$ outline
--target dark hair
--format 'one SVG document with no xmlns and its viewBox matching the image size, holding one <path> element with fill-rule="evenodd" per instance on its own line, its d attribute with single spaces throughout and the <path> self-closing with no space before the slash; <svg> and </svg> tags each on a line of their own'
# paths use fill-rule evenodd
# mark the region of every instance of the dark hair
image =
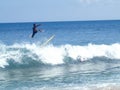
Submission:
<svg viewBox="0 0 120 90">
<path fill-rule="evenodd" d="M 35 22 L 33 25 L 34 26 L 36 26 Z"/>
</svg>

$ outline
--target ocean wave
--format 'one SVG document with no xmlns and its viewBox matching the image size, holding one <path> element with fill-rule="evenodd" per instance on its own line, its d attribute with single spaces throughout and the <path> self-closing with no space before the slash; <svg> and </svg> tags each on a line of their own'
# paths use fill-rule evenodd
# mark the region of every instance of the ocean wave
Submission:
<svg viewBox="0 0 120 90">
<path fill-rule="evenodd" d="M 85 46 L 77 45 L 72 45 L 68 44 L 59 46 L 50 45 L 44 46 L 39 45 L 41 44 L 34 44 L 36 43 L 31 44 L 27 43 L 23 43 L 21 44 L 16 44 L 10 45 L 0 44 L 0 67 L 3 68 L 10 66 L 27 65 L 35 65 L 33 66 L 40 65 L 56 65 L 63 64 L 71 62 L 75 62 L 77 61 L 81 62 L 90 60 L 96 57 L 101 58 L 113 59 L 120 60 L 120 54 L 119 56 L 120 50 L 120 44 L 118 43 L 113 44 L 109 45 L 101 44 L 102 45 L 89 44 Z"/>
<path fill-rule="evenodd" d="M 111 83 L 105 83 L 103 84 L 89 85 L 79 86 L 81 85 L 73 85 L 61 86 L 51 87 L 53 86 L 42 87 L 38 87 L 40 86 L 36 87 L 38 86 L 34 87 L 23 87 L 15 89 L 17 90 L 120 90 L 120 85 L 119 84 Z"/>
</svg>

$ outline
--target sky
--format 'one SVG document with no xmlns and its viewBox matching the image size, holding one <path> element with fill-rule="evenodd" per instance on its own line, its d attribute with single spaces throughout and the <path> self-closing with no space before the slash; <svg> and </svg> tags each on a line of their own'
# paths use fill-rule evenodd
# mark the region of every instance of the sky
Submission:
<svg viewBox="0 0 120 90">
<path fill-rule="evenodd" d="M 74 21 L 99 20 L 120 20 L 120 0 L 0 0 L 0 22 L 41 22 L 65 21 Z"/>
</svg>

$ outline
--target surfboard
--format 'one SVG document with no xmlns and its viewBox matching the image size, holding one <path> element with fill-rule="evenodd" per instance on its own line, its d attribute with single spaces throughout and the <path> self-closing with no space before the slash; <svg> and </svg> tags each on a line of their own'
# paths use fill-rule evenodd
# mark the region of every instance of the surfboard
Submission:
<svg viewBox="0 0 120 90">
<path fill-rule="evenodd" d="M 53 35 L 47 39 L 41 46 L 44 46 L 48 44 L 55 36 L 56 35 Z"/>
</svg>

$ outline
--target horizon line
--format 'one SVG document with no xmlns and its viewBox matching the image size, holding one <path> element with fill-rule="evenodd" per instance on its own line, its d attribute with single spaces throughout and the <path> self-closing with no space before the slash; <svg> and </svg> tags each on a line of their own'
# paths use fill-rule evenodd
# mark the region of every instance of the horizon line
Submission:
<svg viewBox="0 0 120 90">
<path fill-rule="evenodd" d="M 7 23 L 43 23 L 47 22 L 45 23 L 50 22 L 48 23 L 52 22 L 50 23 L 59 22 L 89 22 L 102 21 L 120 21 L 120 19 L 105 19 L 101 20 L 97 19 L 98 20 L 65 20 L 61 21 L 63 20 L 53 21 L 26 21 L 20 22 L 22 21 L 12 22 L 0 22 L 0 24 L 4 23 L 2 24 Z"/>
</svg>

